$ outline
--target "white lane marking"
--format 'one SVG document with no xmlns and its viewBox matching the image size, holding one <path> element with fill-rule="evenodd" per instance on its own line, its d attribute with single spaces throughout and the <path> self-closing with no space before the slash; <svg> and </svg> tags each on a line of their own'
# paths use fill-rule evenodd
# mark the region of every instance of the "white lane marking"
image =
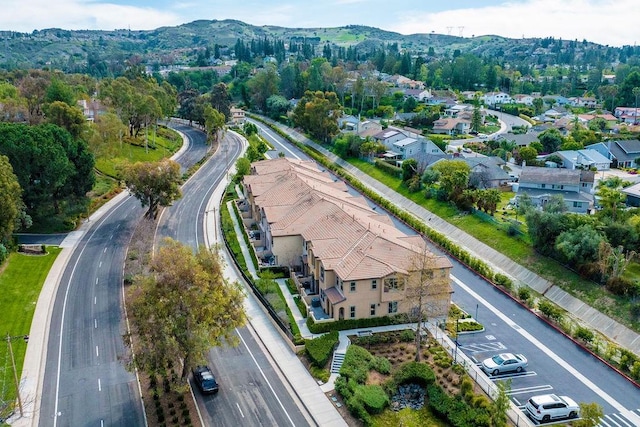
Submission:
<svg viewBox="0 0 640 427">
<path fill-rule="evenodd" d="M 301 158 L 298 156 L 286 146 L 286 143 L 280 143 L 278 142 L 282 147 L 285 150 L 289 153 L 295 158 L 299 160 Z M 259 125 L 257 125 L 258 128 L 272 139 L 275 141 L 277 141 L 276 137 L 271 134 L 263 127 Z"/>
<path fill-rule="evenodd" d="M 103 251 L 103 253 L 106 253 L 107 248 L 105 247 Z"/>
<path fill-rule="evenodd" d="M 97 276 L 95 282 L 96 286 L 97 285 L 99 280 Z"/>
<path fill-rule="evenodd" d="M 97 319 L 94 319 L 94 328 L 98 329 L 97 328 Z"/>
<path fill-rule="evenodd" d="M 102 261 L 100 261 L 99 266 L 100 269 L 102 266 Z"/>
<path fill-rule="evenodd" d="M 83 255 L 88 243 L 95 235 L 100 227 L 93 228 L 93 230 L 89 238 L 83 247 L 72 269 L 69 281 L 67 283 L 64 296 L 61 316 L 59 337 L 58 344 L 58 358 L 56 372 L 55 399 L 54 408 L 54 414 L 60 415 L 59 406 L 60 377 L 61 375 L 62 351 L 62 342 L 64 334 L 65 317 L 69 294 L 72 281 L 79 263 Z M 105 223 L 107 219 L 123 205 L 124 201 L 122 201 L 112 208 L 112 209 L 101 221 L 100 226 Z M 56 427 L 57 423 L 57 415 L 54 419 L 53 427 Z M 94 296 L 94 304 L 97 302 Z"/>
<path fill-rule="evenodd" d="M 258 363 L 253 354 L 249 348 L 247 344 L 236 328 L 236 333 L 237 333 L 249 354 L 254 362 L 254 363 L 260 372 L 263 378 L 273 394 L 281 408 L 287 417 L 291 425 L 295 427 L 295 425 L 288 413 L 284 407 L 281 401 L 276 394 L 271 384 L 266 377 L 266 376 L 260 365 Z"/>
<path fill-rule="evenodd" d="M 491 311 L 505 323 L 510 326 L 518 333 L 541 350 L 585 385 L 600 396 L 604 400 L 620 412 L 624 414 L 625 417 L 635 421 L 640 426 L 640 417 L 628 410 L 621 404 L 611 396 L 583 375 L 567 362 L 561 358 L 541 342 L 514 322 L 507 316 L 501 312 L 457 278 L 451 274 L 452 280 L 473 297 Z"/>
<path fill-rule="evenodd" d="M 96 357 L 99 357 L 99 349 L 97 345 L 96 346 Z"/>
<path fill-rule="evenodd" d="M 240 413 L 240 414 L 242 417 L 243 418 L 245 417 L 240 407 L 238 402 L 236 402 L 236 405 Z"/>
<path fill-rule="evenodd" d="M 101 388 L 101 381 L 99 377 L 98 380 L 98 390 L 101 391 L 102 391 Z"/>
</svg>

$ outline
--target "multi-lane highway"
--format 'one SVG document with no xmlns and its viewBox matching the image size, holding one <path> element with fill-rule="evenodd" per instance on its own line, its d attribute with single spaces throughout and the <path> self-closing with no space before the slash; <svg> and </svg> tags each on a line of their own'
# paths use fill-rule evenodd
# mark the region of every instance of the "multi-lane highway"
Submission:
<svg viewBox="0 0 640 427">
<path fill-rule="evenodd" d="M 123 266 L 126 252 L 133 229 L 144 211 L 138 200 L 132 197 L 125 197 L 91 226 L 76 245 L 61 279 L 52 308 L 52 315 L 47 346 L 41 402 L 38 415 L 40 426 L 99 426 L 120 425 L 127 426 L 146 425 L 138 385 L 135 375 L 125 369 L 127 351 L 123 344 L 122 336 L 126 331 L 122 302 L 123 288 Z M 182 167 L 188 168 L 204 155 L 207 149 L 203 139 L 190 139 L 187 149 L 181 157 Z"/>
<path fill-rule="evenodd" d="M 240 340 L 240 346 L 233 348 L 212 348 L 208 356 L 208 363 L 216 376 L 220 386 L 220 392 L 211 396 L 204 396 L 196 391 L 196 397 L 205 425 L 232 426 L 236 425 L 265 426 L 305 426 L 309 423 L 284 385 L 277 367 L 262 350 L 261 345 L 250 325 L 236 330 Z M 203 223 L 207 221 L 210 228 L 215 226 L 213 221 L 219 214 L 218 210 L 205 210 L 215 190 L 224 179 L 230 164 L 239 156 L 242 148 L 242 138 L 233 132 L 227 132 L 219 149 L 182 188 L 183 197 L 164 211 L 159 221 L 156 241 L 160 242 L 164 237 L 170 237 L 196 248 L 205 243 Z M 189 134 L 198 133 L 192 130 Z"/>
</svg>

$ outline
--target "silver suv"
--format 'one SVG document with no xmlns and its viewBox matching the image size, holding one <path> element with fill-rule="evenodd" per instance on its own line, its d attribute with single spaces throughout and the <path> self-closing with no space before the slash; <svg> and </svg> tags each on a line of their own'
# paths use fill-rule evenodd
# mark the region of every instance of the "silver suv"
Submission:
<svg viewBox="0 0 640 427">
<path fill-rule="evenodd" d="M 529 415 L 534 419 L 543 422 L 548 422 L 555 419 L 574 418 L 579 417 L 579 405 L 573 400 L 566 396 L 558 396 L 554 394 L 548 394 L 546 395 L 540 395 L 531 397 L 527 402 L 525 407 Z"/>
</svg>

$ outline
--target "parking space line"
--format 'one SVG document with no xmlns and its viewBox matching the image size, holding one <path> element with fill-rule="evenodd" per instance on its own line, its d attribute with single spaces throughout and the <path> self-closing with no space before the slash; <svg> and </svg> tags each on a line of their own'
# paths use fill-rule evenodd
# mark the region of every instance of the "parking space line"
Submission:
<svg viewBox="0 0 640 427">
<path fill-rule="evenodd" d="M 640 425 L 640 417 L 623 405 L 580 372 L 530 333 L 520 327 L 510 318 L 495 307 L 489 302 L 452 274 L 451 279 L 468 294 L 502 320 L 507 325 L 517 332 L 543 352 L 549 357 L 553 359 L 562 367 L 602 399 L 632 421 L 636 422 L 636 425 Z"/>
<path fill-rule="evenodd" d="M 548 385 L 544 385 L 528 387 L 513 389 L 507 392 L 508 395 L 513 395 L 529 393 L 535 393 L 543 391 L 552 390 L 553 390 L 553 386 L 546 384 Z"/>
</svg>

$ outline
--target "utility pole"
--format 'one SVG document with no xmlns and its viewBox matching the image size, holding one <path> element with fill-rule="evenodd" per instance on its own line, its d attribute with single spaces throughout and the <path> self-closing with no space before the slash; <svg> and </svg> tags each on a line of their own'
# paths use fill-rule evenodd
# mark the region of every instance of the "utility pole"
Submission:
<svg viewBox="0 0 640 427">
<path fill-rule="evenodd" d="M 18 379 L 16 366 L 12 348 L 11 339 L 10 335 L 7 333 L 6 339 L 7 341 L 11 357 L 12 366 L 13 370 L 17 396 L 19 408 L 20 416 L 23 417 L 23 408 L 20 394 L 19 379 Z M 27 339 L 26 337 L 25 335 L 25 339 Z"/>
</svg>

